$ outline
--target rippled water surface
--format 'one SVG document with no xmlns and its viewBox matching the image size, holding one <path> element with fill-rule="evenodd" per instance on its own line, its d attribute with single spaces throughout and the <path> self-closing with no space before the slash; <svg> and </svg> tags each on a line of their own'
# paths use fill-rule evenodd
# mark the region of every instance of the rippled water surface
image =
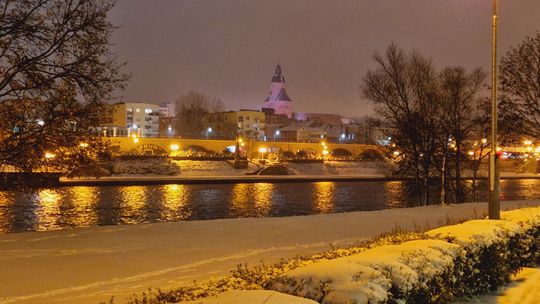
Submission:
<svg viewBox="0 0 540 304">
<path fill-rule="evenodd" d="M 167 221 L 196 220 L 245 217 L 270 217 L 329 213 L 404 207 L 414 200 L 408 182 L 393 181 L 389 182 L 326 182 L 304 183 L 277 183 L 191 185 L 171 184 L 165 185 L 131 186 L 67 187 L 37 190 L 33 193 L 0 192 L 0 233 L 55 230 L 76 227 L 144 223 Z M 501 197 L 506 200 L 540 199 L 540 179 L 501 180 Z M 485 201 L 487 185 L 482 181 L 479 186 L 478 200 Z"/>
</svg>

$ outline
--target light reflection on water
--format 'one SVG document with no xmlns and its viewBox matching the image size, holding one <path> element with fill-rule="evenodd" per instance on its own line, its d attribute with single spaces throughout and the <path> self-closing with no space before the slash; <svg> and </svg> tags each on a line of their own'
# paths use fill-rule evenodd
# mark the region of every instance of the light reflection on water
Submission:
<svg viewBox="0 0 540 304">
<path fill-rule="evenodd" d="M 40 191 L 36 194 L 38 205 L 38 209 L 41 216 L 38 217 L 37 231 L 53 230 L 60 229 L 58 221 L 62 215 L 60 211 L 61 198 L 62 198 L 61 194 L 57 192 L 57 189 L 45 189 Z"/>
<path fill-rule="evenodd" d="M 162 186 L 163 197 L 161 213 L 161 221 L 174 221 L 180 218 L 188 218 L 191 214 L 190 210 L 187 209 L 189 202 L 189 190 L 188 186 L 179 184 L 170 184 Z"/>
<path fill-rule="evenodd" d="M 329 213 L 404 207 L 414 201 L 410 183 L 398 181 L 388 182 L 344 182 L 228 184 L 206 185 L 182 185 L 178 184 L 139 186 L 68 187 L 37 190 L 33 193 L 18 193 L 7 191 L 0 191 L 0 233 L 53 230 L 80 227 L 172 221 L 246 217 L 269 217 Z M 501 197 L 505 200 L 517 200 L 540 199 L 540 180 L 533 179 L 523 180 L 501 180 Z M 477 201 L 485 201 L 487 197 L 487 183 L 481 180 L 478 184 Z M 439 191 L 435 185 L 432 195 L 432 200 L 437 201 Z M 472 182 L 466 181 L 464 186 L 469 190 Z"/>
<path fill-rule="evenodd" d="M 314 204 L 316 210 L 320 213 L 332 213 L 334 206 L 335 185 L 337 184 L 334 182 L 319 182 L 314 184 L 313 199 Z"/>
</svg>

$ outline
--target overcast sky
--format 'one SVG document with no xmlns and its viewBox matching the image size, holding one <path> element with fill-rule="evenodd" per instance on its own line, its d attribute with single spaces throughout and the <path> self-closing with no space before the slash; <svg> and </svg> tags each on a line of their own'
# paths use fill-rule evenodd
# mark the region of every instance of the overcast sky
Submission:
<svg viewBox="0 0 540 304">
<path fill-rule="evenodd" d="M 481 66 L 489 71 L 491 27 L 491 0 L 231 0 L 119 0 L 110 15 L 111 22 L 120 27 L 112 36 L 113 50 L 121 61 L 127 61 L 127 70 L 132 76 L 127 89 L 122 92 L 122 101 L 136 101 L 156 103 L 176 100 L 180 94 L 193 90 L 221 98 L 228 109 L 248 108 L 259 109 L 268 93 L 270 81 L 278 58 L 282 66 L 289 95 L 293 101 L 293 110 L 299 112 L 322 112 L 342 114 L 346 116 L 359 116 L 371 113 L 371 107 L 362 101 L 358 87 L 367 70 L 374 68 L 372 57 L 375 51 L 383 51 L 393 41 L 403 48 L 414 48 L 433 59 L 437 66 L 460 65 L 470 68 Z M 540 28 L 540 0 L 500 0 L 500 53 L 517 43 L 526 35 L 534 35 Z"/>
</svg>

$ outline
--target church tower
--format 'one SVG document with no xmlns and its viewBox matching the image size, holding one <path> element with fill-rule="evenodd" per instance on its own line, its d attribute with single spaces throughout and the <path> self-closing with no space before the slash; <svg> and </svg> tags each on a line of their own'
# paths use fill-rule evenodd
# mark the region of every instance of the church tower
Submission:
<svg viewBox="0 0 540 304">
<path fill-rule="evenodd" d="M 282 74 L 281 65 L 277 64 L 274 75 L 272 79 L 269 96 L 267 98 L 264 103 L 264 108 L 270 108 L 274 109 L 275 114 L 283 114 L 290 118 L 292 117 L 291 98 L 286 94 L 285 83 L 285 79 Z"/>
</svg>

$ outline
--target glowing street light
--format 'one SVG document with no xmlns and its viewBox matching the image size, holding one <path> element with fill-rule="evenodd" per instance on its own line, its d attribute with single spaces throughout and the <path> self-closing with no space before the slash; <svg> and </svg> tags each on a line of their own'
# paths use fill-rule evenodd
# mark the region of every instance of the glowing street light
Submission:
<svg viewBox="0 0 540 304">
<path fill-rule="evenodd" d="M 45 156 L 44 154 L 45 159 L 53 159 L 57 156 L 53 153 L 49 152 L 45 152 Z"/>
<path fill-rule="evenodd" d="M 178 144 L 171 144 L 170 146 L 170 150 L 173 151 L 178 151 L 180 147 L 179 146 Z"/>
<path fill-rule="evenodd" d="M 279 129 L 277 129 L 274 133 L 274 142 L 276 139 L 276 137 L 278 137 L 278 139 L 281 133 Z"/>
<path fill-rule="evenodd" d="M 86 148 L 90 145 L 89 144 L 85 142 L 82 142 L 78 145 L 82 148 Z"/>
<path fill-rule="evenodd" d="M 267 153 L 268 149 L 265 147 L 260 147 L 258 150 L 259 152 L 263 154 L 266 153 Z"/>
</svg>

